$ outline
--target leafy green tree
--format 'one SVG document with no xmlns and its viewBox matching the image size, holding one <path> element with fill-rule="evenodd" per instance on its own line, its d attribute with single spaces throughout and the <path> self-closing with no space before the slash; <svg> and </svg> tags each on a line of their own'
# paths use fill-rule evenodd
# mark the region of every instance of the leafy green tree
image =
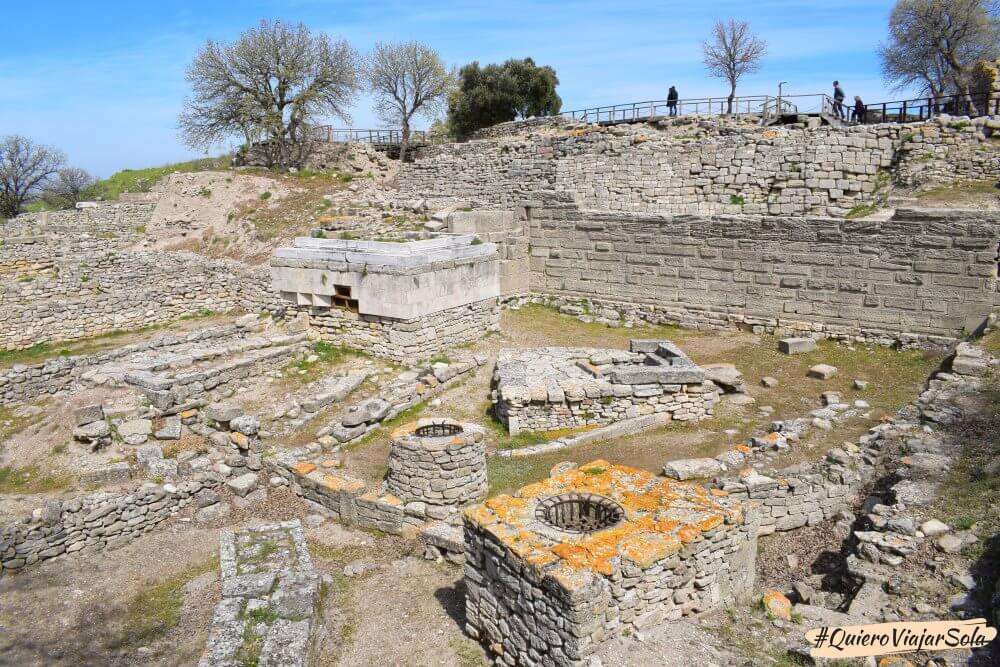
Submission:
<svg viewBox="0 0 1000 667">
<path fill-rule="evenodd" d="M 556 92 L 558 81 L 555 71 L 550 66 L 537 66 L 530 57 L 522 60 L 512 59 L 502 64 L 491 64 L 481 67 L 477 61 L 469 64 L 460 69 L 458 88 L 449 97 L 448 123 L 458 137 L 464 137 L 479 129 L 500 123 L 533 116 L 545 116 L 557 114 L 561 107 L 561 100 Z"/>
</svg>

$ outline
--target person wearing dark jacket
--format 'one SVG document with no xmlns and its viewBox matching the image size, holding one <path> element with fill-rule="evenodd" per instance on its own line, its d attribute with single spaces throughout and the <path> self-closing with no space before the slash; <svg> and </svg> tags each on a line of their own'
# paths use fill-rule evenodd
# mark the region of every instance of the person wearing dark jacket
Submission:
<svg viewBox="0 0 1000 667">
<path fill-rule="evenodd" d="M 866 107 L 859 95 L 854 97 L 854 107 L 853 107 L 851 120 L 855 122 L 864 123 L 866 114 Z"/>
<path fill-rule="evenodd" d="M 834 89 L 833 99 L 834 99 L 833 109 L 836 115 L 838 115 L 841 120 L 846 120 L 847 114 L 843 102 L 845 98 L 845 94 L 838 81 L 833 81 Z"/>
<path fill-rule="evenodd" d="M 675 86 L 671 86 L 669 89 L 667 99 L 667 105 L 670 116 L 677 116 L 677 104 L 679 97 Z"/>
</svg>

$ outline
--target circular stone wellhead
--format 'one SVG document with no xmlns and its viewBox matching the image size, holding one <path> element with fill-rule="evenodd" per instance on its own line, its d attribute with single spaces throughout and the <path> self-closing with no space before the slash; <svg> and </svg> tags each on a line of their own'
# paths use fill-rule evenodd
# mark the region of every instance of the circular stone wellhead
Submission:
<svg viewBox="0 0 1000 667">
<path fill-rule="evenodd" d="M 392 432 L 386 481 L 389 492 L 406 502 L 422 502 L 434 505 L 459 505 L 485 498 L 488 488 L 486 469 L 486 452 L 483 429 L 478 426 L 449 419 L 421 419 L 400 427 Z"/>
<path fill-rule="evenodd" d="M 565 532 L 582 534 L 594 532 L 615 526 L 625 518 L 625 512 L 621 505 L 607 497 L 586 493 L 569 493 L 554 496 L 544 499 L 536 506 L 535 513 L 536 518 L 546 524 Z"/>
</svg>

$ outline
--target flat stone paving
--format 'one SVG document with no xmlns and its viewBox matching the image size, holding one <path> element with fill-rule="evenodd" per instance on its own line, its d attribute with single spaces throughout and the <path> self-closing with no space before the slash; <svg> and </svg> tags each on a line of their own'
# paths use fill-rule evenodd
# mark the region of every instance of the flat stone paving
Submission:
<svg viewBox="0 0 1000 667">
<path fill-rule="evenodd" d="M 223 598 L 214 611 L 211 631 L 199 667 L 234 667 L 248 664 L 277 667 L 302 666 L 307 664 L 321 601 L 321 577 L 313 568 L 300 521 L 276 523 L 223 534 L 220 541 L 220 567 Z"/>
</svg>

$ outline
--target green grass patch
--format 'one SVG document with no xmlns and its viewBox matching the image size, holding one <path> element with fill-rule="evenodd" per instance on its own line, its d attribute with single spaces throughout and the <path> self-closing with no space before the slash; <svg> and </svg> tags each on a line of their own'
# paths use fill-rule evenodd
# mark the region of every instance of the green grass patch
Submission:
<svg viewBox="0 0 1000 667">
<path fill-rule="evenodd" d="M 144 645 L 164 635 L 180 622 L 183 599 L 184 586 L 190 581 L 201 574 L 218 569 L 218 559 L 214 558 L 193 566 L 174 576 L 144 588 L 131 600 L 126 610 L 124 623 L 115 643 L 115 648 Z"/>
<path fill-rule="evenodd" d="M 85 192 L 85 198 L 94 199 L 117 200 L 124 193 L 148 192 L 154 184 L 170 173 L 207 171 L 212 170 L 225 170 L 229 168 L 229 159 L 223 157 L 192 160 L 190 161 L 140 169 L 124 169 L 103 180 L 99 181 Z"/>
<path fill-rule="evenodd" d="M 449 640 L 449 647 L 452 651 L 456 660 L 458 667 L 484 667 L 488 664 L 483 650 L 481 646 L 471 639 L 467 637 L 454 637 Z"/>
<path fill-rule="evenodd" d="M 730 204 L 742 206 L 745 205 L 745 198 L 741 195 L 730 195 Z"/>
<path fill-rule="evenodd" d="M 873 214 L 878 209 L 874 204 L 858 204 L 850 209 L 845 216 L 846 218 L 851 219 L 863 217 Z"/>
<path fill-rule="evenodd" d="M 953 464 L 934 504 L 930 514 L 956 528 L 963 530 L 973 529 L 981 541 L 968 550 L 973 557 L 980 556 L 992 537 L 1000 534 L 1000 506 L 995 502 L 1000 496 L 1000 443 L 995 434 L 1000 433 L 1000 379 L 993 377 L 981 394 L 981 403 L 976 410 L 966 410 L 966 418 L 946 427 L 963 445 L 962 455 Z M 1000 558 L 998 552 L 993 558 Z"/>
<path fill-rule="evenodd" d="M 950 184 L 929 189 L 916 194 L 916 199 L 922 204 L 959 204 L 984 198 L 1000 196 L 1000 189 L 995 178 L 985 180 L 960 180 Z"/>
<path fill-rule="evenodd" d="M 263 201 L 267 201 L 268 200 L 272 197 L 272 193 L 269 191 L 264 191 L 259 195 L 259 199 Z"/>
<path fill-rule="evenodd" d="M 0 493 L 38 494 L 64 490 L 70 487 L 73 481 L 72 476 L 62 473 L 44 472 L 38 465 L 30 465 L 20 468 L 15 468 L 11 466 L 0 467 Z"/>
</svg>

